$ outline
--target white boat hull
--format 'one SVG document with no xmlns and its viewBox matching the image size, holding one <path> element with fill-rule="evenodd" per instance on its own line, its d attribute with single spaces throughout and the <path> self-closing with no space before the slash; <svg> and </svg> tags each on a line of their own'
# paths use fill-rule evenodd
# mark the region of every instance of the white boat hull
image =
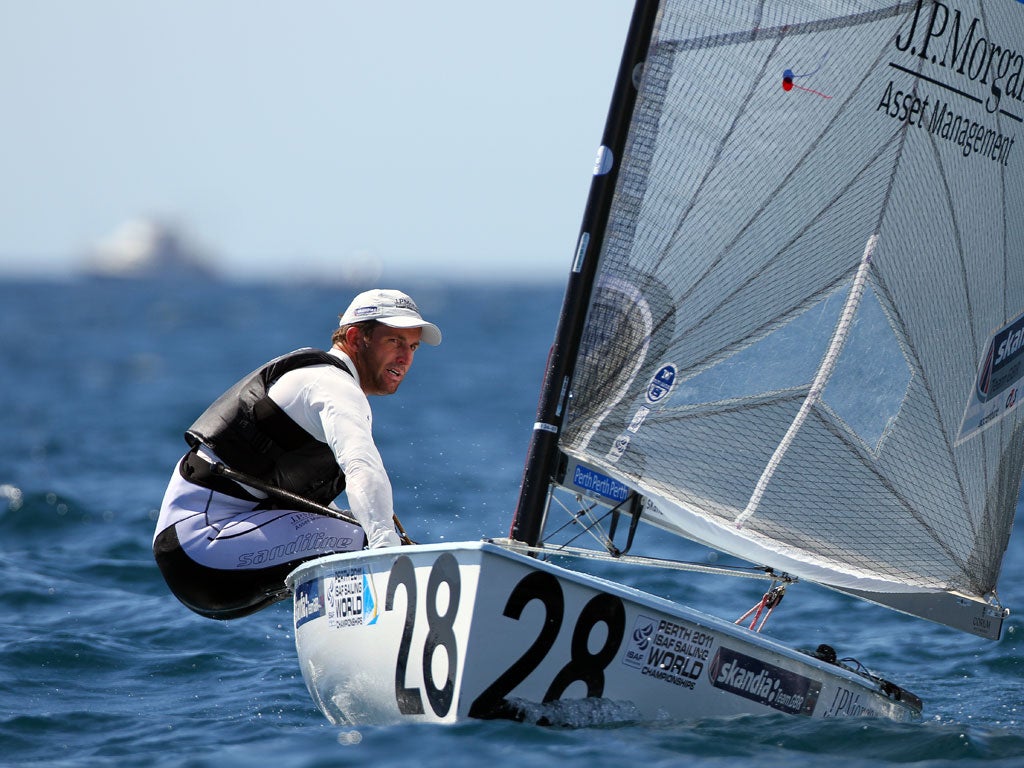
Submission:
<svg viewBox="0 0 1024 768">
<path fill-rule="evenodd" d="M 920 715 L 916 697 L 890 685 L 786 647 L 752 631 L 650 595 L 481 542 L 423 545 L 330 556 L 301 565 L 287 579 L 294 596 L 295 641 L 303 677 L 316 704 L 333 724 L 372 725 L 411 722 L 453 723 L 473 718 L 500 718 L 572 724 L 588 719 L 619 720 L 691 719 L 747 713 L 787 713 L 811 717 L 880 716 L 906 721 Z"/>
</svg>

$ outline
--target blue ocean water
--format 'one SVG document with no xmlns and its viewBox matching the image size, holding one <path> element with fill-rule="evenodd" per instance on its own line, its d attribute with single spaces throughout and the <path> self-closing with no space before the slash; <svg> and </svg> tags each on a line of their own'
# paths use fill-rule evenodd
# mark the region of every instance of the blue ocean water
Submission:
<svg viewBox="0 0 1024 768">
<path fill-rule="evenodd" d="M 185 446 L 180 433 L 228 384 L 274 355 L 307 345 L 326 347 L 338 314 L 356 290 L 346 286 L 0 281 L 0 394 L 4 403 L 0 444 L 0 764 L 62 766 L 378 766 L 575 765 L 840 766 L 1018 766 L 1024 758 L 1024 621 L 1012 615 L 999 642 L 988 642 L 905 617 L 805 584 L 791 590 L 766 632 L 800 648 L 826 642 L 924 698 L 924 719 L 907 725 L 865 720 L 826 722 L 771 716 L 689 722 L 603 723 L 576 728 L 550 728 L 486 721 L 452 727 L 398 726 L 354 729 L 330 726 L 311 702 L 298 669 L 288 603 L 234 622 L 214 622 L 191 614 L 169 595 L 152 560 L 150 545 L 156 512 L 167 478 Z M 376 437 L 395 486 L 396 510 L 412 537 L 422 542 L 504 535 L 513 509 L 545 359 L 561 301 L 562 287 L 453 285 L 402 284 L 446 334 L 441 348 L 424 348 L 397 396 L 374 399 Z M 757 600 L 763 587 L 650 570 L 634 585 L 721 614 L 738 616 Z M 1002 601 L 1024 613 L 1024 535 L 1012 540 L 1001 582 Z M 694 545 L 691 557 L 709 556 Z"/>
</svg>

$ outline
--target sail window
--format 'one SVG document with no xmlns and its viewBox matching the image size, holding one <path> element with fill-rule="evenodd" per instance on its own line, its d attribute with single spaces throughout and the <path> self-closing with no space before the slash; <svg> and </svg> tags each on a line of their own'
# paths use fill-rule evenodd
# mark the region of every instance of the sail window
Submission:
<svg viewBox="0 0 1024 768">
<path fill-rule="evenodd" d="M 680 386 L 673 399 L 675 405 L 706 403 L 745 398 L 767 393 L 807 387 L 817 371 L 830 340 L 849 289 L 848 285 L 831 294 L 788 322 L 754 343 L 739 350 Z"/>
<path fill-rule="evenodd" d="M 850 289 L 848 283 L 770 334 L 733 354 L 689 380 L 673 396 L 674 406 L 734 400 L 809 386 L 822 360 Z M 851 330 L 835 369 L 824 391 L 822 399 L 829 411 L 875 453 L 905 398 L 911 373 L 896 336 L 875 293 L 869 286 L 865 290 Z"/>
<path fill-rule="evenodd" d="M 823 400 L 830 410 L 873 451 L 877 452 L 883 438 L 896 416 L 906 396 L 911 374 L 901 347 L 874 291 L 868 286 L 862 299 L 852 328 L 834 372 L 823 394 Z"/>
</svg>

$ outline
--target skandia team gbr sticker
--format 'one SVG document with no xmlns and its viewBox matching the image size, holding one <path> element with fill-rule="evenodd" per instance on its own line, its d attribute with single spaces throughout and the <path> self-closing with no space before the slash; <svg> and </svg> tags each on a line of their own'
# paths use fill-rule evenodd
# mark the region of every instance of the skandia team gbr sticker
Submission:
<svg viewBox="0 0 1024 768">
<path fill-rule="evenodd" d="M 677 375 L 677 368 L 672 364 L 665 364 L 655 373 L 648 385 L 646 393 L 646 401 L 651 404 L 656 404 L 664 400 L 671 394 Z"/>
<path fill-rule="evenodd" d="M 709 678 L 713 686 L 741 697 L 790 714 L 809 716 L 813 714 L 823 685 L 818 681 L 728 648 L 721 645 L 712 661 L 709 670 Z"/>
<path fill-rule="evenodd" d="M 998 330 L 990 337 L 965 410 L 957 443 L 961 442 L 983 430 L 1013 412 L 1018 402 L 1018 393 L 1024 385 L 1024 313 Z"/>
</svg>

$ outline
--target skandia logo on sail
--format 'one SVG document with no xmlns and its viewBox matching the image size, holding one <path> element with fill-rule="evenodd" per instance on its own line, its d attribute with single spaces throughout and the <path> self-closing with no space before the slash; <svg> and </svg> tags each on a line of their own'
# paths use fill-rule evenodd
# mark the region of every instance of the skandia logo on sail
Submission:
<svg viewBox="0 0 1024 768">
<path fill-rule="evenodd" d="M 813 714 L 822 686 L 819 682 L 725 647 L 720 647 L 712 663 L 709 674 L 713 686 L 783 712 L 808 716 Z"/>
<path fill-rule="evenodd" d="M 997 348 L 996 357 L 993 363 L 993 368 L 999 368 L 1008 364 L 1017 358 L 1024 346 L 1024 319 L 1020 319 L 1012 326 L 1004 331 L 996 341 Z"/>
<path fill-rule="evenodd" d="M 998 332 L 990 343 L 985 362 L 980 370 L 977 384 L 978 394 L 983 401 L 1000 395 L 1024 376 L 1024 315 Z"/>
<path fill-rule="evenodd" d="M 983 100 L 985 109 L 991 114 L 999 111 L 1004 96 L 1020 102 L 1024 96 L 1024 55 L 995 37 L 994 31 L 977 16 L 969 17 L 953 4 L 936 0 L 926 3 L 922 0 L 917 1 L 909 26 L 896 35 L 895 44 L 897 49 L 974 85 L 984 86 L 987 92 Z M 991 39 L 986 34 L 994 34 Z"/>
<path fill-rule="evenodd" d="M 1024 388 L 1024 314 L 1021 314 L 996 331 L 990 338 L 964 413 L 957 444 L 973 436 L 1012 413 L 1017 413 L 1018 395 Z"/>
</svg>

